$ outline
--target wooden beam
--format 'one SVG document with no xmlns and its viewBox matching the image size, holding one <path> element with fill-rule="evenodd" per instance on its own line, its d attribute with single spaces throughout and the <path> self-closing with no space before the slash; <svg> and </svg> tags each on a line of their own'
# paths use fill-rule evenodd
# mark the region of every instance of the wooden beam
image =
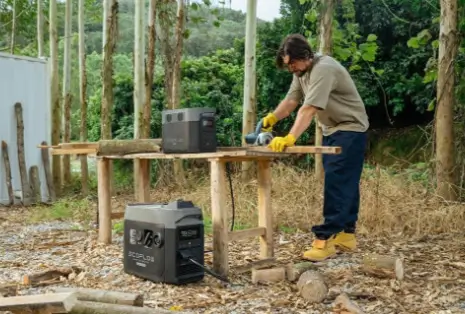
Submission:
<svg viewBox="0 0 465 314">
<path fill-rule="evenodd" d="M 258 227 L 254 228 L 251 228 L 242 230 L 234 231 L 228 233 L 228 237 L 229 241 L 235 241 L 243 239 L 248 239 L 252 237 L 261 236 L 265 235 L 266 231 L 267 230 L 263 227 Z"/>
<path fill-rule="evenodd" d="M 291 147 L 287 147 L 281 154 L 340 154 L 342 150 L 341 147 L 323 146 L 295 146 Z M 272 152 L 272 150 L 267 147 L 263 146 L 252 146 L 247 148 L 248 151 L 263 152 Z"/>
<path fill-rule="evenodd" d="M 73 293 L 58 293 L 56 294 L 43 294 L 37 295 L 17 296 L 2 298 L 0 298 L 0 311 L 9 311 L 15 313 L 66 313 L 71 310 L 77 299 Z"/>
<path fill-rule="evenodd" d="M 98 242 L 106 244 L 110 244 L 112 240 L 111 219 L 111 195 L 110 188 L 111 184 L 110 179 L 110 160 L 105 158 L 101 158 L 97 160 L 98 182 L 98 209 L 99 217 L 98 224 L 99 222 L 98 233 Z"/>
<path fill-rule="evenodd" d="M 269 161 L 258 161 L 258 206 L 259 226 L 265 228 L 265 234 L 260 237 L 260 258 L 266 258 L 273 257 L 274 253 L 273 240 L 273 223 L 271 201 L 271 167 Z"/>
<path fill-rule="evenodd" d="M 226 180 L 225 163 L 219 160 L 213 160 L 210 162 L 211 170 L 211 203 L 213 238 L 213 270 L 221 276 L 227 276 L 229 270 L 228 253 L 228 239 L 226 205 Z"/>
</svg>

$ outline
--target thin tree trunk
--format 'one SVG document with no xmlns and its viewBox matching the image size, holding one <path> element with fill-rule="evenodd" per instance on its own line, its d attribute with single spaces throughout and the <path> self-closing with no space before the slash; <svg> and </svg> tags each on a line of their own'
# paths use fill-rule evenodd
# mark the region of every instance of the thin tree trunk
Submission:
<svg viewBox="0 0 465 314">
<path fill-rule="evenodd" d="M 84 17 L 85 13 L 84 8 L 84 4 L 85 0 L 79 0 L 78 9 L 78 20 L 79 42 L 79 69 L 80 91 L 81 118 L 80 133 L 80 142 L 87 142 L 87 113 L 86 90 L 87 86 L 86 67 L 86 53 L 84 37 Z M 82 194 L 87 196 L 89 192 L 88 177 L 88 168 L 87 155 L 80 155 L 81 173 L 81 178 Z"/>
<path fill-rule="evenodd" d="M 12 15 L 12 25 L 11 36 L 11 40 L 10 53 L 13 54 L 14 54 L 15 43 L 16 31 L 16 21 L 17 23 L 16 16 L 16 0 L 13 0 Z"/>
<path fill-rule="evenodd" d="M 453 116 L 455 100 L 454 92 L 455 76 L 455 68 L 454 64 L 457 54 L 458 49 L 457 26 L 457 0 L 440 0 L 441 8 L 439 43 L 438 68 L 436 125 L 436 166 L 437 188 L 437 194 L 446 200 L 453 201 L 457 199 L 455 168 L 454 133 L 453 128 Z"/>
<path fill-rule="evenodd" d="M 254 131 L 255 118 L 256 114 L 256 44 L 257 28 L 256 24 L 257 0 L 247 0 L 246 34 L 245 38 L 244 67 L 244 85 L 243 110 L 242 131 L 243 139 L 246 134 Z M 252 162 L 248 161 L 242 161 L 242 180 L 249 180 L 251 177 Z M 246 145 L 245 141 L 243 140 L 242 145 Z"/>
<path fill-rule="evenodd" d="M 44 42 L 43 35 L 44 31 L 43 26 L 43 13 L 42 0 L 37 0 L 37 39 L 38 53 L 38 57 L 43 57 L 44 55 Z"/>
<path fill-rule="evenodd" d="M 64 61 L 63 68 L 63 113 L 63 142 L 69 143 L 71 139 L 71 126 L 70 122 L 71 116 L 71 103 L 72 99 L 70 82 L 71 84 L 71 56 L 72 12 L 72 0 L 66 0 L 65 11 L 64 55 L 63 60 Z M 62 182 L 66 185 L 70 183 L 71 173 L 70 155 L 64 155 L 62 158 L 63 165 L 62 170 L 62 176 L 63 174 Z"/>
<path fill-rule="evenodd" d="M 148 138 L 150 137 L 151 104 L 152 89 L 154 73 L 155 65 L 155 55 L 156 33 L 156 28 L 157 4 L 158 0 L 150 0 L 149 12 L 148 19 L 148 49 L 147 53 L 146 74 L 146 80 L 145 103 L 143 113 L 143 127 L 142 131 L 143 137 Z"/>
<path fill-rule="evenodd" d="M 144 20 L 145 3 L 141 1 L 135 1 L 135 21 L 134 34 L 135 38 L 134 43 L 134 91 L 133 95 L 134 99 L 134 138 L 139 139 L 143 138 L 144 128 L 143 122 L 144 104 L 145 81 L 144 60 L 145 53 Z M 147 162 L 136 159 L 133 161 L 134 171 L 134 186 L 135 196 L 139 195 L 139 190 L 144 187 L 139 187 L 139 178 L 142 174 L 141 171 L 147 167 L 141 167 L 143 162 Z"/>
<path fill-rule="evenodd" d="M 58 56 L 58 45 L 57 22 L 57 5 L 56 0 L 49 0 L 49 26 L 51 70 L 51 96 L 52 118 L 52 141 L 51 145 L 57 145 L 60 143 L 61 123 L 61 110 L 59 98 L 59 89 Z M 53 178 L 56 194 L 59 197 L 61 190 L 61 164 L 59 155 L 53 155 L 52 164 Z"/>
<path fill-rule="evenodd" d="M 106 20 L 104 20 L 106 33 L 105 34 L 105 42 L 103 50 L 103 55 L 102 76 L 103 80 L 101 114 L 101 139 L 111 139 L 112 137 L 111 122 L 113 98 L 113 55 L 115 50 L 118 26 L 117 16 L 118 8 L 118 0 L 107 0 L 108 2 L 104 7 L 104 11 L 107 10 L 106 14 L 104 13 Z M 114 195 L 114 180 L 112 180 L 113 174 L 113 163 L 110 163 L 110 174 L 111 194 Z"/>
<path fill-rule="evenodd" d="M 174 55 L 174 61 L 172 83 L 171 89 L 172 105 L 172 109 L 176 109 L 180 107 L 180 99 L 181 93 L 180 89 L 181 85 L 181 65 L 183 45 L 183 36 L 185 20 L 185 7 L 184 0 L 178 0 L 177 13 L 177 17 L 175 29 L 176 43 Z M 183 169 L 183 164 L 182 160 L 173 160 L 174 173 L 176 180 L 182 184 L 186 183 Z"/>
<path fill-rule="evenodd" d="M 333 0 L 322 0 L 322 16 L 319 27 L 320 31 L 319 38 L 319 51 L 321 54 L 332 55 L 332 28 L 333 10 L 334 4 Z M 318 180 L 323 181 L 324 177 L 324 172 L 322 158 L 322 154 L 315 154 L 315 175 Z M 322 130 L 319 124 L 318 118 L 315 116 L 314 120 L 315 122 L 315 146 L 322 146 Z"/>
</svg>

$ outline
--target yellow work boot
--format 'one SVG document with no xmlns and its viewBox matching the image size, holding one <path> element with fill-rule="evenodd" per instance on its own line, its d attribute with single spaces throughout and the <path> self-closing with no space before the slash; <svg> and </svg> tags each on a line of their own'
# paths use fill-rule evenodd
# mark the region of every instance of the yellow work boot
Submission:
<svg viewBox="0 0 465 314">
<path fill-rule="evenodd" d="M 327 240 L 315 239 L 312 244 L 312 248 L 309 250 L 303 253 L 303 258 L 312 261 L 322 261 L 331 257 L 334 256 L 337 252 L 335 247 L 333 238 L 331 238 Z"/>
<path fill-rule="evenodd" d="M 335 237 L 333 241 L 334 241 L 334 245 L 339 249 L 343 251 L 351 251 L 355 250 L 357 244 L 355 235 L 352 233 L 339 232 Z"/>
</svg>

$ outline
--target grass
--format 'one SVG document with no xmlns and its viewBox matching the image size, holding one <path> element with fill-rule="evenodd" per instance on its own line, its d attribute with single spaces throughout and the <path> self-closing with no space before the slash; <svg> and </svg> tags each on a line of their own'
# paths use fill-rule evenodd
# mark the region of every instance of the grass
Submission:
<svg viewBox="0 0 465 314">
<path fill-rule="evenodd" d="M 445 204 L 431 190 L 424 166 L 413 166 L 403 171 L 384 169 L 367 165 L 363 172 L 361 184 L 361 206 L 359 216 L 358 233 L 388 236 L 393 234 L 414 235 L 420 236 L 446 232 L 463 231 L 465 227 L 465 204 L 461 203 Z M 306 232 L 315 224 L 322 222 L 323 185 L 316 180 L 311 171 L 303 171 L 277 163 L 272 167 L 272 201 L 274 229 L 284 233 L 291 233 L 301 230 Z M 194 175 L 187 171 L 188 185 L 184 188 L 168 182 L 160 182 L 151 190 L 151 199 L 155 202 L 168 202 L 180 198 L 191 201 L 204 211 L 205 232 L 211 235 L 212 227 L 210 204 L 210 182 L 206 176 Z M 96 202 L 79 196 L 61 200 L 50 206 L 37 206 L 31 210 L 28 220 L 32 222 L 57 219 L 89 222 L 95 220 Z M 257 183 L 255 179 L 243 184 L 238 174 L 233 174 L 233 188 L 235 200 L 235 230 L 253 227 L 258 224 L 257 209 Z M 117 197 L 114 203 L 124 207 L 126 203 L 133 201 L 132 193 Z M 227 188 L 228 230 L 231 224 L 232 208 L 231 197 Z M 113 221 L 113 230 L 119 234 L 123 231 L 122 221 Z"/>
</svg>

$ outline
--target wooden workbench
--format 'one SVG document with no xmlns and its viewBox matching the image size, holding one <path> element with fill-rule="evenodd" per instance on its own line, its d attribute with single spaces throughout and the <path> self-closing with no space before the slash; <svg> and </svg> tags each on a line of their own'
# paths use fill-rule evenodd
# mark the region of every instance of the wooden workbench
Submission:
<svg viewBox="0 0 465 314">
<path fill-rule="evenodd" d="M 286 149 L 284 153 L 274 153 L 265 147 L 231 148 L 219 148 L 217 152 L 208 153 L 184 154 L 146 153 L 112 156 L 97 156 L 98 174 L 98 194 L 99 228 L 98 241 L 104 243 L 111 243 L 111 210 L 110 179 L 110 159 L 137 159 L 141 160 L 160 159 L 205 159 L 210 162 L 211 190 L 211 203 L 213 238 L 213 270 L 221 275 L 227 276 L 229 268 L 228 257 L 228 243 L 233 240 L 245 239 L 258 236 L 260 240 L 260 257 L 264 259 L 273 257 L 274 253 L 273 240 L 273 228 L 271 198 L 271 159 L 281 158 L 295 154 L 340 154 L 340 147 L 299 146 Z M 226 200 L 226 176 L 225 163 L 247 161 L 254 161 L 258 163 L 258 227 L 232 232 L 228 231 Z M 147 171 L 141 171 L 139 186 L 144 188 L 136 196 L 137 202 L 150 202 L 149 191 L 150 179 Z M 141 167 L 147 167 L 149 162 L 141 162 Z"/>
</svg>

